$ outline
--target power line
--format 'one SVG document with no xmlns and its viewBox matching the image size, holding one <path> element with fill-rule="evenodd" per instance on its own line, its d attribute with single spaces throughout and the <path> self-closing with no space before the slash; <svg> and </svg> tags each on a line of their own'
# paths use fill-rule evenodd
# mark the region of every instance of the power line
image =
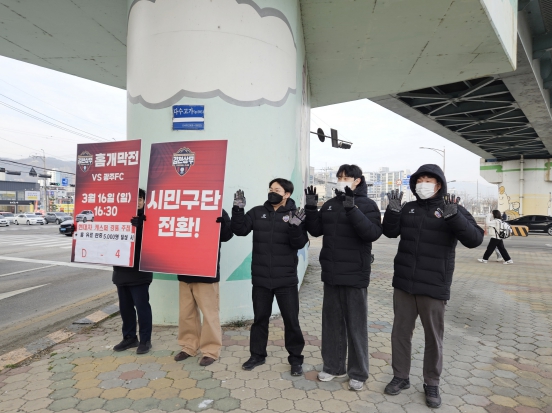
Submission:
<svg viewBox="0 0 552 413">
<path fill-rule="evenodd" d="M 20 146 L 25 148 L 30 149 L 35 152 L 37 148 L 28 147 L 28 146 L 15 142 L 2 137 L 0 137 L 0 139 Z M 55 155 L 48 152 L 44 152 L 53 157 L 57 155 Z M 66 155 L 65 158 L 69 156 L 71 156 L 71 159 L 74 159 L 72 155 Z M 64 159 L 60 158 L 58 159 L 62 159 L 62 160 Z M 57 156 L 59 156 L 58 154 Z"/>
<path fill-rule="evenodd" d="M 89 136 L 79 132 L 77 132 L 53 123 L 41 118 L 31 114 L 0 100 L 0 105 L 5 106 L 15 111 L 30 117 L 34 119 L 49 125 L 65 131 L 85 138 L 99 142 L 110 141 L 106 139 L 98 137 L 99 138 L 93 138 Z M 58 121 L 55 122 L 64 123 L 59 121 Z M 71 127 L 78 130 L 77 128 Z"/>
<path fill-rule="evenodd" d="M 32 167 L 36 167 L 42 169 L 46 171 L 46 170 L 54 172 L 58 172 L 62 174 L 65 174 L 76 175 L 75 173 L 67 172 L 54 169 L 46 168 L 34 165 L 18 162 L 9 160 L 1 159 L 0 158 L 0 162 L 3 162 L 15 164 L 25 166 Z"/>
</svg>

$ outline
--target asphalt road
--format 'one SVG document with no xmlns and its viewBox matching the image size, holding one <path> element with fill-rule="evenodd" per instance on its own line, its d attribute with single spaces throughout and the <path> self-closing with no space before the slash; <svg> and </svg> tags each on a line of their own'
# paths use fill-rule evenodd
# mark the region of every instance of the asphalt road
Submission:
<svg viewBox="0 0 552 413">
<path fill-rule="evenodd" d="M 111 267 L 70 263 L 71 247 L 71 238 L 59 233 L 59 226 L 54 224 L 42 225 L 0 227 L 0 332 L 0 355 L 25 345 L 54 331 L 67 326 L 78 319 L 117 301 L 116 289 L 111 280 Z"/>
</svg>

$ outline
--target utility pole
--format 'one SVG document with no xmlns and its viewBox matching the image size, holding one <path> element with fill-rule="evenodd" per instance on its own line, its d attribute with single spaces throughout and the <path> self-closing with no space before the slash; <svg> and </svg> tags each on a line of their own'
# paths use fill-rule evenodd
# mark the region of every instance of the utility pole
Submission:
<svg viewBox="0 0 552 413">
<path fill-rule="evenodd" d="M 43 207 L 45 212 L 48 212 L 48 202 L 47 195 L 46 182 L 46 178 L 43 178 L 44 195 L 43 202 Z M 43 173 L 45 176 L 47 172 L 46 167 L 46 161 L 45 152 L 42 148 L 41 151 L 43 152 L 43 156 L 37 155 L 32 155 L 33 158 L 42 159 L 43 163 Z"/>
</svg>

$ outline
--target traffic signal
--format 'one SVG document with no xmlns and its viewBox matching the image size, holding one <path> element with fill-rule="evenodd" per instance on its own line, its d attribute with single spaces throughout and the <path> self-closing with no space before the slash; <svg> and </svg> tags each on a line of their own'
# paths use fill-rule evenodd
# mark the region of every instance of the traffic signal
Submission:
<svg viewBox="0 0 552 413">
<path fill-rule="evenodd" d="M 332 147 L 337 148 L 339 147 L 338 140 L 338 131 L 334 129 L 331 129 L 331 135 Z"/>
<path fill-rule="evenodd" d="M 51 182 L 50 185 L 51 186 L 60 186 L 60 184 L 55 182 Z"/>
</svg>

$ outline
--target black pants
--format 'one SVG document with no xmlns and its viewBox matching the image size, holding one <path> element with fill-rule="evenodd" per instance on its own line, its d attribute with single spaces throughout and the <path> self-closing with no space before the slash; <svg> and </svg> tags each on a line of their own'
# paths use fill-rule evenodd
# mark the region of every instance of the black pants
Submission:
<svg viewBox="0 0 552 413">
<path fill-rule="evenodd" d="M 334 286 L 324 283 L 324 290 L 322 316 L 322 346 L 321 351 L 323 362 L 323 371 L 333 375 L 342 375 L 346 373 L 352 379 L 364 382 L 368 379 L 369 368 L 367 312 L 368 313 L 367 288 L 359 288 L 347 286 Z M 346 368 L 347 351 L 349 355 Z"/>
<path fill-rule="evenodd" d="M 447 302 L 422 295 L 413 295 L 399 289 L 395 288 L 393 297 L 394 319 L 391 337 L 392 355 L 392 367 L 394 376 L 403 379 L 409 378 L 412 357 L 411 353 L 412 339 L 417 317 L 420 316 L 424 331 L 425 344 L 423 364 L 423 375 L 425 384 L 438 387 L 442 370 L 443 360 L 444 317 Z"/>
<path fill-rule="evenodd" d="M 253 357 L 262 358 L 266 358 L 268 354 L 266 350 L 269 332 L 269 322 L 272 311 L 272 303 L 275 296 L 284 322 L 285 340 L 285 347 L 289 354 L 288 361 L 290 365 L 300 365 L 304 362 L 302 353 L 305 343 L 298 319 L 299 311 L 299 299 L 297 286 L 289 287 L 282 287 L 274 289 L 269 289 L 261 287 L 253 286 L 252 296 L 254 315 L 254 322 L 251 327 L 250 338 L 250 352 Z"/>
<path fill-rule="evenodd" d="M 119 300 L 120 312 L 123 323 L 122 328 L 123 338 L 131 338 L 136 336 L 137 328 L 137 315 L 138 317 L 140 342 L 144 342 L 151 341 L 152 327 L 152 314 L 151 307 L 149 303 L 149 283 L 135 286 L 117 286 Z"/>
<path fill-rule="evenodd" d="M 491 238 L 486 251 L 484 254 L 483 259 L 487 261 L 492 254 L 495 249 L 498 249 L 505 261 L 509 261 L 511 258 L 505 248 L 503 240 L 498 238 Z"/>
</svg>

